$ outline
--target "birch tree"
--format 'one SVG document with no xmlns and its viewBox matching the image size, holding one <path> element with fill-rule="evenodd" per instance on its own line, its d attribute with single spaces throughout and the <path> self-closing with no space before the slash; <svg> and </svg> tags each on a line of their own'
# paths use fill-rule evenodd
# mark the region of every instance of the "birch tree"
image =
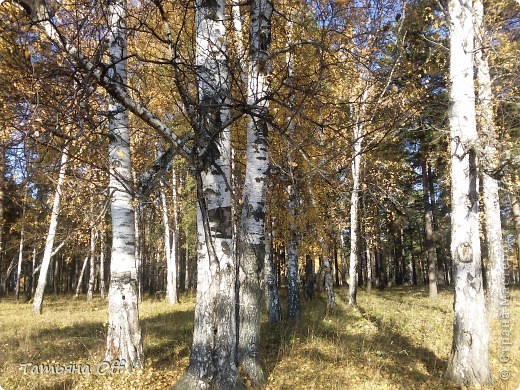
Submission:
<svg viewBox="0 0 520 390">
<path fill-rule="evenodd" d="M 62 189 L 65 178 L 66 169 L 68 158 L 68 149 L 66 145 L 62 152 L 58 177 L 53 202 L 49 227 L 45 243 L 45 247 L 36 288 L 33 301 L 33 306 L 32 310 L 34 314 L 41 314 L 45 289 L 47 281 L 47 275 L 53 252 L 54 241 L 56 234 L 57 224 L 61 206 Z"/>
<path fill-rule="evenodd" d="M 195 18 L 196 40 L 195 56 L 197 69 L 198 107 L 198 120 L 197 124 L 198 140 L 196 174 L 198 199 L 197 218 L 198 242 L 197 289 L 193 341 L 189 364 L 186 373 L 176 385 L 175 389 L 202 389 L 211 386 L 228 389 L 243 388 L 243 383 L 238 373 L 236 352 L 237 334 L 235 306 L 236 298 L 236 263 L 232 252 L 233 248 L 230 181 L 231 177 L 231 145 L 229 128 L 224 125 L 229 119 L 229 111 L 226 106 L 229 99 L 229 75 L 226 61 L 227 47 L 224 0 L 210 1 L 196 0 Z"/>
<path fill-rule="evenodd" d="M 109 191 L 111 199 L 112 234 L 112 253 L 110 267 L 110 281 L 108 295 L 108 309 L 109 313 L 105 359 L 111 362 L 121 360 L 127 369 L 143 368 L 143 353 L 139 320 L 137 285 L 137 272 L 135 258 L 135 235 L 134 212 L 132 202 L 133 198 L 130 190 L 132 181 L 130 153 L 129 112 L 122 103 L 113 99 L 108 106 L 109 120 Z M 108 7 L 110 68 L 108 76 L 112 82 L 125 89 L 127 81 L 127 61 L 126 0 L 111 0 Z"/>
<path fill-rule="evenodd" d="M 504 287 L 504 255 L 500 212 L 499 189 L 499 182 L 497 176 L 499 163 L 498 146 L 498 137 L 494 126 L 492 86 L 486 46 L 488 46 L 484 13 L 484 6 L 482 0 L 473 0 L 476 35 L 475 62 L 477 73 L 477 83 L 479 118 L 479 135 L 482 155 L 480 161 L 482 180 L 482 193 L 484 209 L 485 233 L 487 248 L 487 256 L 486 293 L 488 313 L 493 317 L 498 315 L 501 294 Z"/>
<path fill-rule="evenodd" d="M 491 377 L 488 354 L 489 330 L 487 322 L 482 282 L 481 259 L 479 235 L 478 192 L 478 162 L 476 150 L 478 139 L 476 123 L 474 83 L 473 77 L 474 29 L 471 1 L 449 0 L 450 63 L 449 72 L 450 84 L 449 95 L 451 106 L 449 114 L 451 163 L 451 253 L 453 264 L 455 291 L 454 308 L 453 343 L 445 378 L 458 386 L 477 386 L 491 384 Z"/>
<path fill-rule="evenodd" d="M 246 168 L 239 242 L 238 248 L 240 265 L 239 270 L 240 289 L 239 298 L 239 330 L 238 359 L 242 368 L 255 384 L 261 384 L 265 382 L 264 374 L 259 362 L 258 355 L 262 301 L 262 281 L 266 249 L 265 240 L 266 192 L 269 166 L 268 145 L 268 127 L 266 121 L 268 113 L 268 100 L 269 88 L 268 77 L 270 72 L 269 53 L 271 37 L 271 17 L 273 10 L 272 0 L 253 0 L 250 16 L 249 70 L 247 76 L 247 102 L 250 112 L 247 127 Z"/>
</svg>

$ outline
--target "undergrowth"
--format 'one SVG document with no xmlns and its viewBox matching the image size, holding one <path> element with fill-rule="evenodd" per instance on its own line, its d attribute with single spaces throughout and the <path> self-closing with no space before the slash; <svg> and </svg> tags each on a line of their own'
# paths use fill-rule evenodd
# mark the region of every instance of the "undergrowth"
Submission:
<svg viewBox="0 0 520 390">
<path fill-rule="evenodd" d="M 444 389 L 443 375 L 451 348 L 453 293 L 449 290 L 441 291 L 437 300 L 429 300 L 425 288 L 409 287 L 397 287 L 381 291 L 359 291 L 357 308 L 348 307 L 347 289 L 336 289 L 337 306 L 334 313 L 326 313 L 325 297 L 319 296 L 311 301 L 302 301 L 302 320 L 296 324 L 283 321 L 278 324 L 263 323 L 261 350 L 262 362 L 267 378 L 266 389 Z M 42 316 L 33 316 L 30 304 L 7 299 L 0 300 L 0 386 L 7 390 L 32 389 L 166 389 L 172 386 L 183 373 L 188 362 L 192 335 L 194 301 L 192 297 L 183 297 L 183 303 L 173 306 L 165 302 L 144 300 L 140 307 L 140 314 L 146 359 L 144 369 L 140 371 L 100 374 L 50 374 L 36 375 L 24 372 L 23 363 L 58 365 L 73 364 L 95 368 L 103 360 L 105 344 L 107 312 L 106 303 L 99 298 L 90 303 L 68 297 L 51 297 L 46 299 Z M 505 324 L 496 319 L 491 326 L 490 358 L 495 379 L 494 389 L 515 390 L 520 383 L 520 291 L 513 289 L 508 307 L 511 317 L 509 327 L 513 342 L 509 363 L 500 362 L 500 352 L 504 348 L 501 334 Z M 505 380 L 500 378 L 507 371 L 511 376 Z"/>
</svg>

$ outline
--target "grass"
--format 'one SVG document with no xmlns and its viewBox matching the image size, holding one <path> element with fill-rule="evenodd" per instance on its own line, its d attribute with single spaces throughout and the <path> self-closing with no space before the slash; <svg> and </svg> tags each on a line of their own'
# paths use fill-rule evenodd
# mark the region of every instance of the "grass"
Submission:
<svg viewBox="0 0 520 390">
<path fill-rule="evenodd" d="M 312 301 L 303 301 L 303 318 L 297 325 L 284 322 L 275 325 L 263 324 L 261 351 L 262 361 L 268 380 L 266 389 L 444 389 L 442 378 L 450 352 L 452 329 L 452 291 L 442 291 L 435 302 L 429 299 L 424 288 L 397 287 L 383 291 L 359 292 L 357 309 L 346 305 L 348 290 L 336 289 L 337 308 L 334 314 L 326 314 L 325 298 L 319 296 Z M 124 372 L 104 375 L 54 374 L 33 375 L 24 373 L 20 364 L 27 362 L 57 364 L 89 364 L 94 367 L 103 360 L 105 341 L 106 302 L 96 299 L 91 303 L 66 297 L 49 298 L 45 302 L 43 316 L 32 316 L 31 305 L 4 298 L 0 303 L 0 386 L 6 389 L 167 389 L 181 376 L 188 362 L 192 334 L 193 298 L 184 296 L 183 303 L 173 307 L 164 302 L 145 300 L 140 307 L 146 360 L 145 370 L 130 373 Z M 504 329 L 500 321 L 493 322 L 490 346 L 490 357 L 493 373 L 496 379 L 493 389 L 516 389 L 520 382 L 520 290 L 513 290 L 508 306 L 512 318 L 508 328 L 512 334 L 511 361 L 504 364 L 499 361 L 500 352 L 503 347 L 501 333 Z M 506 380 L 500 379 L 501 370 L 507 370 L 511 376 Z"/>
</svg>

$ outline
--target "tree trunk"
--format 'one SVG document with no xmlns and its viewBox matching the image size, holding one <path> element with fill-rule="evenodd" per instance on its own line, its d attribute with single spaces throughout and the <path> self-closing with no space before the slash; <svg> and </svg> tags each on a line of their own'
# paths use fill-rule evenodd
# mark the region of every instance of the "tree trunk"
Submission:
<svg viewBox="0 0 520 390">
<path fill-rule="evenodd" d="M 425 247 L 428 266 L 428 273 L 429 295 L 430 298 L 437 298 L 437 286 L 436 257 L 434 245 L 434 240 L 432 220 L 432 207 L 431 207 L 429 190 L 427 176 L 427 158 L 424 149 L 423 145 L 423 155 L 421 159 L 422 177 L 423 204 L 424 210 L 424 223 Z"/>
<path fill-rule="evenodd" d="M 473 69 L 474 38 L 472 4 L 467 0 L 449 0 L 450 58 L 450 75 L 451 87 L 449 92 L 451 107 L 449 115 L 450 131 L 451 177 L 451 253 L 453 261 L 455 286 L 453 340 L 451 354 L 445 376 L 448 381 L 458 386 L 480 386 L 492 383 L 488 354 L 489 330 L 487 323 L 482 280 L 479 232 L 478 197 L 478 162 L 474 148 L 478 141 L 476 122 Z"/>
<path fill-rule="evenodd" d="M 4 215 L 5 181 L 5 148 L 2 143 L 0 146 L 0 273 L 1 273 L 3 261 L 4 261 L 4 230 L 5 220 Z M 0 297 L 4 294 L 3 287 L 2 279 L 0 275 Z"/>
<path fill-rule="evenodd" d="M 349 305 L 357 305 L 357 293 L 358 281 L 357 276 L 359 253 L 358 231 L 359 229 L 359 216 L 358 218 L 359 206 L 360 176 L 362 139 L 362 119 L 358 118 L 357 122 L 354 126 L 354 137 L 353 156 L 351 166 L 353 184 L 352 187 L 350 213 L 350 240 L 349 275 Z M 361 103 L 364 104 L 368 90 L 368 86 L 363 93 L 365 97 Z"/>
<path fill-rule="evenodd" d="M 79 296 L 81 293 L 83 281 L 84 274 L 90 257 L 91 256 L 87 255 L 84 260 L 83 263 L 77 282 L 76 287 L 75 298 L 79 298 Z"/>
<path fill-rule="evenodd" d="M 513 216 L 513 221 L 516 235 L 517 249 L 517 254 L 518 270 L 520 274 L 520 201 L 514 191 L 514 188 L 508 188 L 508 192 Z"/>
<path fill-rule="evenodd" d="M 226 106 L 229 96 L 229 82 L 227 64 L 227 50 L 224 0 L 207 1 L 196 0 L 195 9 L 196 43 L 195 55 L 196 59 L 199 105 L 199 121 L 197 125 L 197 154 L 199 158 L 196 175 L 198 204 L 197 215 L 198 246 L 197 291 L 192 349 L 188 368 L 185 374 L 173 388 L 178 389 L 201 389 L 212 388 L 232 389 L 245 388 L 237 368 L 236 283 L 236 265 L 232 250 L 233 246 L 230 178 L 231 154 L 230 130 L 221 126 L 229 120 L 229 112 Z"/>
<path fill-rule="evenodd" d="M 287 249 L 287 259 L 286 259 L 288 291 L 287 292 L 287 319 L 290 321 L 299 321 L 301 314 L 301 308 L 299 290 L 299 276 L 297 236 L 296 217 L 297 213 L 296 206 L 297 198 L 296 183 L 293 183 L 288 186 L 288 207 L 290 215 L 289 234 Z"/>
<path fill-rule="evenodd" d="M 164 249 L 167 267 L 166 268 L 166 296 L 169 303 L 174 304 L 178 302 L 177 293 L 177 270 L 175 258 L 175 243 L 171 241 L 170 226 L 166 196 L 162 182 L 159 190 L 162 210 Z"/>
<path fill-rule="evenodd" d="M 19 296 L 21 279 L 22 268 L 23 258 L 24 243 L 25 233 L 25 223 L 26 205 L 28 188 L 26 184 L 25 188 L 22 206 L 22 219 L 21 223 L 22 223 L 20 235 L 19 251 L 19 255 L 17 269 L 17 277 L 15 291 L 15 296 L 17 301 L 19 300 Z"/>
<path fill-rule="evenodd" d="M 87 301 L 92 301 L 93 297 L 94 290 L 95 272 L 95 251 L 98 234 L 97 230 L 95 228 L 91 228 L 90 247 L 90 265 L 89 280 L 87 294 Z"/>
<path fill-rule="evenodd" d="M 266 295 L 268 318 L 269 323 L 276 323 L 281 321 L 281 306 L 278 291 L 278 287 L 276 270 L 272 254 L 272 232 L 266 235 L 265 266 L 264 264 L 265 272 L 265 277 Z"/>
<path fill-rule="evenodd" d="M 110 267 L 110 282 L 108 296 L 108 322 L 105 360 L 110 362 L 123 361 L 127 370 L 142 368 L 144 360 L 138 309 L 137 272 L 135 253 L 135 233 L 133 201 L 130 191 L 132 181 L 130 151 L 130 137 L 128 125 L 128 110 L 121 104 L 112 99 L 109 105 L 109 161 L 110 165 L 109 176 L 109 193 L 111 197 L 112 237 L 112 253 Z M 126 51 L 127 47 L 126 28 L 126 0 L 112 0 L 109 4 L 109 50 L 111 67 L 108 72 L 111 80 L 124 88 L 127 81 L 127 72 Z"/>
<path fill-rule="evenodd" d="M 335 302 L 332 273 L 331 272 L 331 268 L 329 260 L 327 256 L 323 256 L 324 280 L 324 286 L 327 293 L 327 313 L 329 314 L 334 312 L 336 303 Z"/>
<path fill-rule="evenodd" d="M 475 58 L 477 73 L 477 85 L 479 109 L 479 136 L 483 151 L 480 162 L 482 170 L 482 193 L 484 208 L 485 232 L 488 259 L 486 281 L 486 293 L 488 314 L 493 318 L 499 315 L 500 305 L 500 299 L 504 286 L 504 257 L 501 220 L 500 216 L 499 185 L 498 181 L 495 177 L 499 163 L 498 146 L 499 140 L 494 125 L 492 91 L 487 54 L 484 49 L 488 44 L 485 38 L 484 14 L 483 1 L 475 0 L 474 5 L 475 24 L 477 35 Z"/>
<path fill-rule="evenodd" d="M 34 314 L 41 314 L 44 294 L 47 281 L 47 275 L 51 260 L 58 219 L 60 211 L 60 206 L 62 188 L 65 178 L 65 174 L 68 157 L 67 152 L 67 146 L 65 146 L 62 153 L 59 172 L 58 179 L 54 196 L 53 205 L 51 212 L 51 218 L 45 245 L 44 253 L 40 269 L 38 281 L 34 297 L 32 310 Z"/>
<path fill-rule="evenodd" d="M 105 228 L 103 223 L 103 227 L 101 231 L 101 235 L 99 263 L 99 268 L 100 290 L 100 295 L 102 299 L 105 299 L 106 295 L 105 272 L 105 264 L 106 242 L 106 233 Z"/>
<path fill-rule="evenodd" d="M 266 383 L 259 359 L 260 329 L 262 302 L 262 282 L 265 259 L 265 232 L 266 194 L 269 164 L 268 147 L 268 129 L 266 121 L 268 114 L 268 101 L 269 87 L 268 78 L 270 71 L 269 55 L 271 36 L 271 19 L 273 8 L 270 0 L 253 0 L 250 16 L 251 23 L 250 36 L 249 68 L 247 80 L 247 103 L 251 106 L 247 129 L 246 167 L 238 250 L 239 256 L 239 279 L 240 283 L 239 300 L 239 327 L 238 359 L 242 369 L 255 385 Z"/>
</svg>

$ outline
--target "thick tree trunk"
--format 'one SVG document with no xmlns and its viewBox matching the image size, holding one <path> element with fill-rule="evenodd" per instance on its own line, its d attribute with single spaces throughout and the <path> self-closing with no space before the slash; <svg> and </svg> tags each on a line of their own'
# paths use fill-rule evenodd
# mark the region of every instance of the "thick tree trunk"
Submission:
<svg viewBox="0 0 520 390">
<path fill-rule="evenodd" d="M 477 30 L 477 37 L 475 57 L 477 72 L 477 85 L 479 108 L 479 137 L 483 152 L 480 162 L 482 169 L 482 192 L 484 208 L 485 232 L 488 259 L 486 280 L 487 308 L 490 315 L 495 318 L 498 314 L 500 307 L 500 299 L 504 286 L 504 257 L 499 197 L 499 184 L 495 176 L 499 164 L 498 145 L 498 138 L 493 121 L 493 109 L 491 80 L 487 55 L 484 48 L 488 45 L 485 37 L 484 14 L 483 1 L 475 0 L 474 5 L 475 22 Z"/>
<path fill-rule="evenodd" d="M 287 250 L 287 257 L 286 261 L 288 290 L 287 293 L 287 319 L 290 321 L 300 321 L 301 313 L 299 277 L 297 232 L 296 221 L 297 212 L 296 207 L 297 197 L 296 184 L 294 183 L 288 186 L 288 207 L 290 215 L 290 228 Z"/>
<path fill-rule="evenodd" d="M 428 274 L 429 296 L 431 298 L 437 298 L 437 281 L 436 262 L 437 260 L 434 245 L 434 235 L 432 221 L 432 207 L 431 207 L 429 190 L 427 176 L 427 158 L 424 152 L 421 159 L 422 179 L 423 202 L 424 214 L 424 224 L 425 248 L 428 266 Z"/>
<path fill-rule="evenodd" d="M 265 232 L 266 194 L 269 164 L 268 147 L 268 127 L 266 121 L 268 113 L 268 103 L 266 99 L 269 92 L 268 77 L 271 69 L 268 59 L 271 36 L 271 19 L 273 8 L 270 0 L 253 0 L 250 16 L 251 25 L 250 34 L 249 70 L 247 80 L 247 102 L 250 107 L 250 114 L 247 126 L 246 167 L 238 247 L 240 288 L 239 295 L 239 325 L 238 359 L 241 367 L 254 384 L 259 385 L 266 381 L 259 360 L 260 329 L 262 302 L 262 282 L 265 259 Z"/>
<path fill-rule="evenodd" d="M 268 318 L 269 323 L 276 323 L 281 321 L 281 305 L 278 290 L 278 284 L 277 271 L 273 260 L 272 251 L 272 241 L 271 233 L 266 235 L 265 263 L 264 267 L 265 277 L 265 284 Z"/>
<path fill-rule="evenodd" d="M 450 78 L 451 84 L 449 93 L 451 106 L 449 117 L 450 128 L 451 176 L 451 253 L 453 261 L 455 285 L 453 340 L 451 354 L 445 376 L 447 380 L 458 386 L 481 386 L 492 383 L 488 354 L 489 330 L 487 322 L 482 282 L 481 259 L 479 235 L 478 196 L 478 164 L 475 149 L 478 139 L 476 127 L 476 121 L 473 70 L 473 27 L 472 3 L 467 0 L 449 0 L 450 58 Z"/>
<path fill-rule="evenodd" d="M 38 281 L 34 297 L 32 310 L 34 314 L 41 314 L 44 294 L 47 281 L 47 275 L 51 260 L 58 219 L 60 211 L 62 186 L 65 179 L 65 172 L 68 158 L 67 151 L 67 146 L 63 150 L 61 158 L 60 167 L 51 213 L 51 218 L 45 245 L 44 253 L 40 269 Z"/>
<path fill-rule="evenodd" d="M 127 370 L 142 368 L 144 359 L 138 308 L 137 273 L 135 254 L 135 233 L 133 201 L 130 189 L 132 181 L 130 151 L 130 138 L 128 124 L 128 110 L 120 103 L 112 100 L 109 106 L 109 160 L 110 164 L 109 191 L 111 198 L 112 238 L 112 252 L 110 268 L 110 282 L 108 296 L 108 314 L 107 345 L 105 359 L 110 362 L 119 361 L 124 363 Z M 109 4 L 109 50 L 111 66 L 109 73 L 111 80 L 124 88 L 127 80 L 126 51 L 127 47 L 126 30 L 126 0 L 112 0 Z"/>
<path fill-rule="evenodd" d="M 236 265 L 233 253 L 230 172 L 231 164 L 230 159 L 231 147 L 229 128 L 222 128 L 222 124 L 228 121 L 229 113 L 226 107 L 229 96 L 229 83 L 226 54 L 227 50 L 225 16 L 225 0 L 212 1 L 196 0 L 195 18 L 196 34 L 196 57 L 199 104 L 199 113 L 197 153 L 200 157 L 197 163 L 198 170 L 196 174 L 198 203 L 197 218 L 198 242 L 197 292 L 192 350 L 187 371 L 176 385 L 174 389 L 202 389 L 211 388 L 232 389 L 245 388 L 237 368 L 236 283 Z"/>
</svg>

